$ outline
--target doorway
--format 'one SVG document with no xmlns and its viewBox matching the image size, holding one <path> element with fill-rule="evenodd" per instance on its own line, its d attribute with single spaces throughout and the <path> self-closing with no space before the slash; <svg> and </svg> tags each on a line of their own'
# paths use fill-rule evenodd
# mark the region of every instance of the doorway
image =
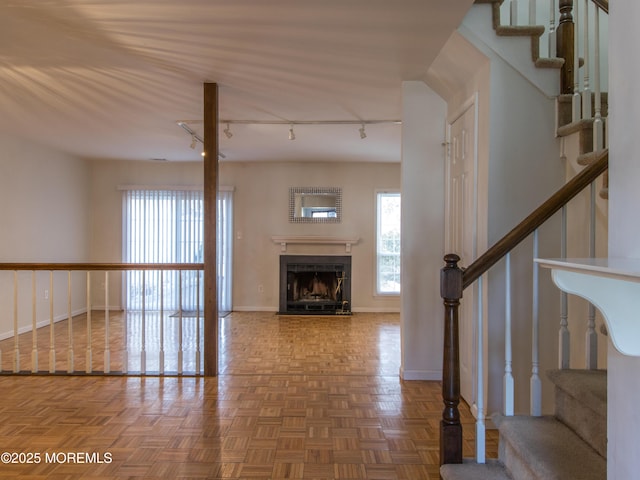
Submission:
<svg viewBox="0 0 640 480">
<path fill-rule="evenodd" d="M 477 256 L 477 94 L 466 101 L 458 111 L 448 121 L 447 127 L 446 204 L 445 246 L 447 252 L 455 253 L 461 257 L 460 266 L 469 266 Z M 477 293 L 475 285 L 465 290 L 459 313 L 460 349 L 460 369 L 461 395 L 473 408 L 477 399 L 476 365 L 477 351 L 477 331 L 476 327 L 477 309 Z"/>
</svg>

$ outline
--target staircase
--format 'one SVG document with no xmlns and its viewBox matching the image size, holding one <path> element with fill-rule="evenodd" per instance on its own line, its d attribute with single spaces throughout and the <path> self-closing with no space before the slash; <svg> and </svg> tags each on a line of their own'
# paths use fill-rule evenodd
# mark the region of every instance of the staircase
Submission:
<svg viewBox="0 0 640 480">
<path fill-rule="evenodd" d="M 505 416 L 497 414 L 492 417 L 500 433 L 499 458 L 480 465 L 469 461 L 459 465 L 449 464 L 441 467 L 442 480 L 606 480 L 606 407 L 607 384 L 606 372 L 602 370 L 557 370 L 547 373 L 555 388 L 555 415 L 538 417 L 524 416 Z"/>
<path fill-rule="evenodd" d="M 440 472 L 442 480 L 602 480 L 607 478 L 607 374 L 605 370 L 595 370 L 592 364 L 587 370 L 573 370 L 566 368 L 568 362 L 561 361 L 565 369 L 549 371 L 547 375 L 555 391 L 554 415 L 545 416 L 531 416 L 494 414 L 490 417 L 499 432 L 500 441 L 498 458 L 477 461 L 467 458 L 461 463 L 449 463 L 442 466 Z M 574 94 L 561 94 L 562 86 L 557 93 L 557 135 L 561 140 L 563 157 L 566 144 L 573 155 L 569 162 L 581 167 L 590 165 L 598 160 L 604 147 L 604 134 L 595 133 L 594 123 L 600 122 L 602 133 L 608 109 L 607 93 L 590 93 L 588 73 Z M 560 70 L 567 63 L 563 58 L 542 58 L 540 54 L 540 39 L 546 28 L 540 25 L 506 26 L 501 24 L 501 10 L 504 0 L 476 0 L 475 4 L 490 4 L 493 29 L 498 36 L 531 38 L 531 61 L 536 68 Z M 443 386 L 445 401 L 445 411 L 453 405 L 452 385 L 445 380 Z M 606 172 L 599 197 L 608 198 Z M 598 8 L 608 8 L 608 2 L 597 1 Z M 585 60 L 581 59 L 574 64 L 581 69 L 585 64 Z M 476 272 L 466 271 L 463 276 L 477 277 Z M 471 282 L 464 278 L 461 282 L 464 290 Z M 539 89 L 544 89 L 544 82 L 539 82 Z M 446 307 L 449 298 L 443 293 Z M 445 307 L 445 321 L 449 314 Z M 448 344 L 445 334 L 445 352 Z M 448 263 L 443 272 L 452 266 Z M 484 255 L 491 258 L 491 251 Z M 466 270 L 474 270 L 475 264 Z M 445 415 L 443 423 L 448 423 Z"/>
</svg>

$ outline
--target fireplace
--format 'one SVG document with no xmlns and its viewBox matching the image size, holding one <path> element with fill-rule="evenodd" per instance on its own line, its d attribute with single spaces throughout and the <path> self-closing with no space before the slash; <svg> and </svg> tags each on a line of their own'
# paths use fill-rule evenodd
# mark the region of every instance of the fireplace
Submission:
<svg viewBox="0 0 640 480">
<path fill-rule="evenodd" d="M 316 315 L 351 314 L 351 256 L 315 255 L 280 255 L 280 297 L 279 314 Z"/>
</svg>

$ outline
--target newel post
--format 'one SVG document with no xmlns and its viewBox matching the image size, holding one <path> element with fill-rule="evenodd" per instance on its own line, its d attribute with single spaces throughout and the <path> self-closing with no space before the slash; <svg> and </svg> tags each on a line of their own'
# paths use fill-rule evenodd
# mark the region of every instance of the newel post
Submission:
<svg viewBox="0 0 640 480">
<path fill-rule="evenodd" d="M 557 45 L 556 50 L 556 56 L 565 60 L 561 70 L 561 94 L 569 94 L 573 93 L 575 80 L 574 73 L 574 51 L 575 47 L 574 40 L 574 25 L 572 13 L 573 7 L 573 0 L 559 0 L 559 9 L 560 13 L 559 22 L 556 32 Z"/>
<path fill-rule="evenodd" d="M 444 335 L 442 392 L 444 407 L 440 428 L 440 464 L 462 463 L 462 429 L 458 407 L 460 400 L 459 330 L 458 319 L 458 310 L 463 289 L 463 272 L 457 265 L 460 259 L 459 255 L 447 254 L 444 258 L 445 266 L 441 271 L 440 281 L 441 285 L 441 295 L 444 305 Z"/>
</svg>

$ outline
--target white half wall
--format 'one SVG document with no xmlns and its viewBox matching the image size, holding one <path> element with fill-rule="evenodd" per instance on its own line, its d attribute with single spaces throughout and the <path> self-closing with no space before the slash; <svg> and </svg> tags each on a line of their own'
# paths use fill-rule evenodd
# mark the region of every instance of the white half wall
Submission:
<svg viewBox="0 0 640 480">
<path fill-rule="evenodd" d="M 401 171 L 402 193 L 402 283 L 401 342 L 402 346 L 401 377 L 407 380 L 442 380 L 443 307 L 439 283 L 440 270 L 444 264 L 444 197 L 445 161 L 443 144 L 445 137 L 446 102 L 422 81 L 406 81 L 402 87 L 402 164 Z"/>
</svg>

